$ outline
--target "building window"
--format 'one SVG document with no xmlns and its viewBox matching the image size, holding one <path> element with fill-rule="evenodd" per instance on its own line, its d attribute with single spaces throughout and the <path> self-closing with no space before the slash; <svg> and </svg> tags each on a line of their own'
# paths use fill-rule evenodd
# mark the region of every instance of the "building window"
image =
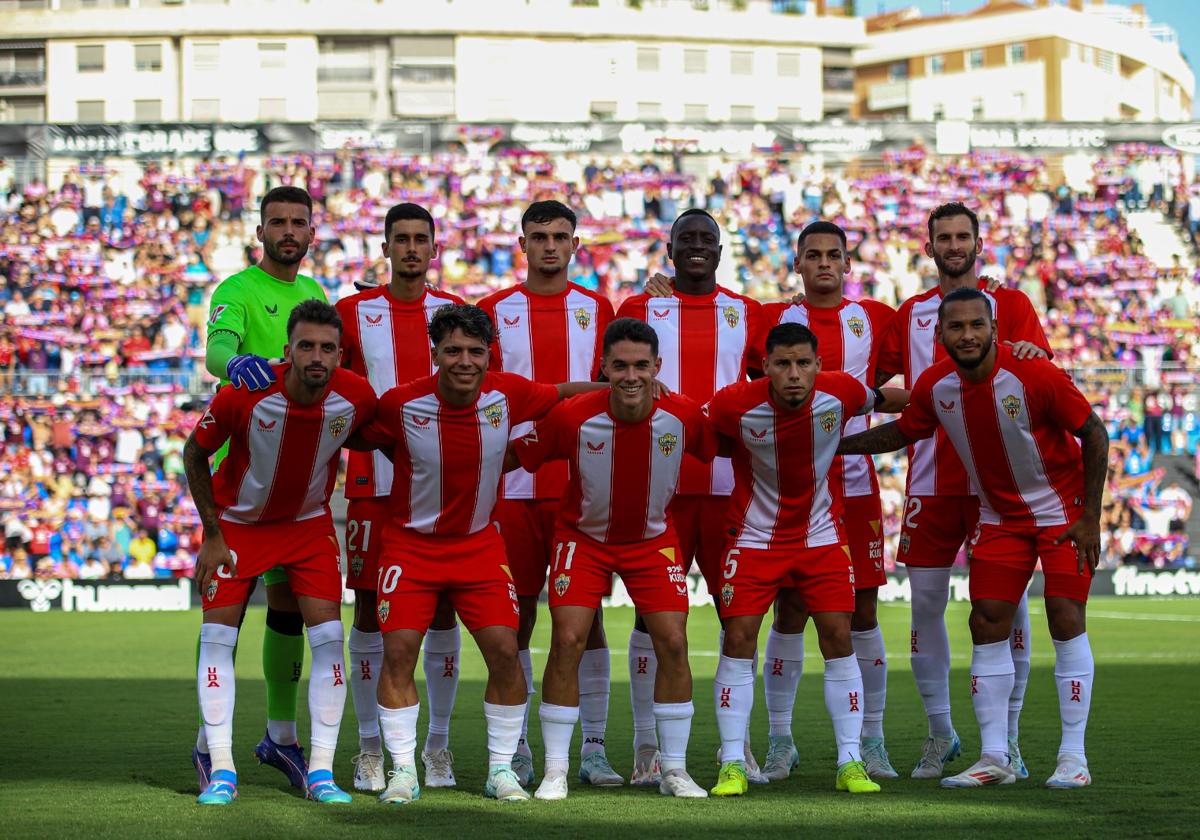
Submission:
<svg viewBox="0 0 1200 840">
<path fill-rule="evenodd" d="M 138 44 L 134 46 L 135 69 L 140 72 L 160 72 L 162 68 L 162 44 Z"/>
<path fill-rule="evenodd" d="M 743 76 L 752 75 L 754 71 L 753 52 L 751 51 L 735 50 L 730 53 L 731 65 L 731 74 Z"/>
<path fill-rule="evenodd" d="M 139 99 L 134 101 L 134 118 L 136 122 L 160 122 L 162 119 L 162 99 L 145 100 Z"/>
<path fill-rule="evenodd" d="M 684 121 L 689 123 L 698 122 L 704 122 L 708 121 L 708 104 L 685 104 L 683 116 Z"/>
<path fill-rule="evenodd" d="M 966 65 L 968 69 L 974 70 L 981 69 L 984 65 L 984 51 L 980 49 L 967 50 L 966 59 Z"/>
<path fill-rule="evenodd" d="M 1114 53 L 1107 50 L 1097 50 L 1097 65 L 1103 71 L 1109 73 L 1115 72 L 1116 68 L 1116 62 Z"/>
<path fill-rule="evenodd" d="M 636 64 L 638 72 L 658 72 L 660 67 L 660 50 L 655 47 L 637 47 L 637 54 Z"/>
<path fill-rule="evenodd" d="M 702 74 L 707 73 L 707 60 L 708 54 L 706 50 L 700 49 L 684 49 L 684 72 L 688 74 Z"/>
<path fill-rule="evenodd" d="M 617 108 L 617 102 L 606 100 L 604 101 L 592 101 L 590 107 L 590 115 L 592 119 L 602 121 L 615 119 Z"/>
<path fill-rule="evenodd" d="M 928 70 L 931 75 L 937 75 L 945 72 L 945 57 L 942 55 L 929 56 L 928 63 Z"/>
<path fill-rule="evenodd" d="M 1026 44 L 1022 43 L 1008 45 L 1007 49 L 1008 57 L 1008 64 L 1014 64 L 1026 62 Z"/>
<path fill-rule="evenodd" d="M 219 121 L 220 117 L 220 100 L 216 99 L 196 99 L 192 100 L 191 115 L 192 121 Z"/>
<path fill-rule="evenodd" d="M 982 120 L 984 115 L 984 104 L 982 98 L 973 98 L 971 104 L 971 118 L 974 120 Z"/>
<path fill-rule="evenodd" d="M 938 121 L 944 119 L 945 114 L 945 110 L 943 105 L 939 103 L 932 105 L 931 114 L 931 120 Z"/>
<path fill-rule="evenodd" d="M 777 120 L 785 122 L 799 122 L 803 121 L 803 114 L 802 109 L 795 107 L 784 107 L 782 106 L 778 108 L 778 115 Z"/>
<path fill-rule="evenodd" d="M 1025 116 L 1026 100 L 1025 92 L 1016 92 L 1013 96 L 1013 104 L 1015 116 L 1020 117 Z"/>
<path fill-rule="evenodd" d="M 77 72 L 81 73 L 98 72 L 103 72 L 105 67 L 104 58 L 104 45 L 77 45 L 76 49 L 77 61 Z"/>
<path fill-rule="evenodd" d="M 730 120 L 736 122 L 753 122 L 755 118 L 755 108 L 751 105 L 732 105 L 730 109 Z"/>
<path fill-rule="evenodd" d="M 286 65 L 286 42 L 259 42 L 258 47 L 260 69 L 284 69 Z"/>
<path fill-rule="evenodd" d="M 220 44 L 216 42 L 196 42 L 193 46 L 193 68 L 198 71 L 205 71 L 218 70 L 220 66 Z"/>
<path fill-rule="evenodd" d="M 799 53 L 783 52 L 777 53 L 777 74 L 781 77 L 787 77 L 794 78 L 801 76 L 801 58 Z"/>
<path fill-rule="evenodd" d="M 898 61 L 890 64 L 888 68 L 888 77 L 889 81 L 899 81 L 908 79 L 909 75 L 909 66 L 907 61 Z"/>
<path fill-rule="evenodd" d="M 84 123 L 101 123 L 105 121 L 105 104 L 103 100 L 79 100 L 77 103 L 77 122 Z"/>
<path fill-rule="evenodd" d="M 637 102 L 637 117 L 639 120 L 652 121 L 662 120 L 662 105 L 658 102 Z"/>
<path fill-rule="evenodd" d="M 287 103 L 286 99 L 280 98 L 261 98 L 259 101 L 259 119 L 262 121 L 282 121 L 286 119 L 287 109 Z"/>
</svg>

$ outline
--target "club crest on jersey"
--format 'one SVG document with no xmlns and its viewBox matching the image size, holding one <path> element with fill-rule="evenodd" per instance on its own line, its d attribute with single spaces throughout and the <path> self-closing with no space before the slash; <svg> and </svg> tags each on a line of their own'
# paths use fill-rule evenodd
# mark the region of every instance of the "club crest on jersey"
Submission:
<svg viewBox="0 0 1200 840">
<path fill-rule="evenodd" d="M 574 311 L 574 318 L 576 322 L 582 330 L 587 330 L 591 322 L 591 315 L 587 310 L 581 307 Z"/>
<path fill-rule="evenodd" d="M 731 329 L 736 328 L 740 320 L 740 315 L 736 308 L 732 306 L 727 306 L 723 308 L 722 313 L 725 321 Z"/>
<path fill-rule="evenodd" d="M 563 597 L 568 590 L 571 580 L 570 576 L 564 573 L 556 577 L 554 581 L 555 590 L 559 597 Z"/>
<path fill-rule="evenodd" d="M 350 566 L 352 574 L 356 577 L 361 574 L 364 564 L 364 558 L 360 555 L 355 554 L 350 561 Z"/>
<path fill-rule="evenodd" d="M 485 418 L 493 428 L 499 429 L 504 419 L 504 412 L 502 404 L 496 403 L 487 406 L 483 408 L 483 414 Z"/>
<path fill-rule="evenodd" d="M 899 546 L 901 553 L 906 554 L 909 552 L 910 542 L 910 536 L 906 533 L 902 533 L 899 540 Z"/>
<path fill-rule="evenodd" d="M 657 444 L 664 457 L 670 457 L 677 445 L 679 439 L 675 434 L 667 432 L 658 437 Z"/>
<path fill-rule="evenodd" d="M 1001 401 L 1001 405 L 1007 415 L 1012 419 L 1016 419 L 1020 412 L 1021 408 L 1021 403 L 1020 399 L 1013 395 L 1007 395 Z"/>
<path fill-rule="evenodd" d="M 377 612 L 378 618 L 381 623 L 386 622 L 387 618 L 390 613 L 390 602 L 387 600 L 381 600 L 377 606 Z"/>
<path fill-rule="evenodd" d="M 329 422 L 329 430 L 331 435 L 336 438 L 340 436 L 345 431 L 348 426 L 349 421 L 346 416 L 338 416 Z"/>
<path fill-rule="evenodd" d="M 831 410 L 824 413 L 820 416 L 819 421 L 821 428 L 827 433 L 832 433 L 837 424 L 837 416 L 836 412 Z"/>
<path fill-rule="evenodd" d="M 721 600 L 724 606 L 729 607 L 734 596 L 734 584 L 726 582 L 722 587 L 720 593 Z"/>
<path fill-rule="evenodd" d="M 218 589 L 218 579 L 214 576 L 210 581 L 206 589 L 206 597 L 209 602 L 211 602 L 215 599 Z"/>
<path fill-rule="evenodd" d="M 856 338 L 860 338 L 864 335 L 865 327 L 863 320 L 857 317 L 852 317 L 847 320 L 847 325 Z"/>
</svg>

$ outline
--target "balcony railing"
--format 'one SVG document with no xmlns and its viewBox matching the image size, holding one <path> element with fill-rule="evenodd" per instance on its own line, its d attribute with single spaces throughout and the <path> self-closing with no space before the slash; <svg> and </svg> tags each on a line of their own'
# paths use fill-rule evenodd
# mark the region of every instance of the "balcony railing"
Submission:
<svg viewBox="0 0 1200 840">
<path fill-rule="evenodd" d="M 17 71 L 0 71 L 0 88 L 29 87 L 39 87 L 45 85 L 46 75 L 45 70 L 21 70 Z"/>
<path fill-rule="evenodd" d="M 319 67 L 317 71 L 318 82 L 371 82 L 374 77 L 374 69 L 370 67 Z"/>
</svg>

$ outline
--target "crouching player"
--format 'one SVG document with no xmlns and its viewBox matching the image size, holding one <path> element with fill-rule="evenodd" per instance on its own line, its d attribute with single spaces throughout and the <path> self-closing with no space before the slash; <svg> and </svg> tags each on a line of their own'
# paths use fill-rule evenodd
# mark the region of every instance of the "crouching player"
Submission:
<svg viewBox="0 0 1200 840">
<path fill-rule="evenodd" d="M 815 335 L 804 325 L 786 322 L 771 329 L 766 338 L 765 378 L 729 386 L 716 393 L 707 410 L 724 448 L 732 443 L 735 484 L 730 506 L 730 539 L 720 572 L 720 587 L 713 594 L 720 602 L 726 631 L 713 690 L 721 742 L 721 766 L 714 796 L 742 795 L 748 789 L 744 755 L 744 737 L 754 700 L 754 653 L 762 620 L 781 590 L 794 587 L 813 618 L 825 664 L 825 699 L 837 743 L 836 789 L 853 793 L 878 792 L 880 787 L 868 778 L 859 748 L 864 705 L 863 681 L 851 641 L 851 617 L 856 607 L 852 560 L 835 511 L 827 477 L 846 423 L 853 417 L 874 410 L 896 411 L 903 406 L 908 392 L 892 389 L 886 396 L 844 372 L 822 373 Z"/>
<path fill-rule="evenodd" d="M 307 798 L 333 804 L 351 800 L 333 781 L 333 759 L 347 691 L 340 614 L 341 586 L 339 551 L 328 503 L 334 485 L 340 448 L 374 415 L 377 400 L 367 380 L 340 367 L 341 321 L 333 307 L 312 299 L 294 308 L 288 320 L 284 364 L 274 367 L 275 381 L 264 390 L 226 389 L 219 391 L 188 439 L 184 453 L 186 476 L 205 531 L 195 573 L 204 610 L 198 671 L 198 695 L 213 767 L 209 782 L 197 800 L 202 804 L 228 805 L 237 795 L 237 778 L 232 756 L 232 733 L 235 692 L 234 653 L 240 620 L 256 578 L 269 568 L 284 567 L 308 629 L 313 668 L 309 688 L 311 753 L 306 776 Z M 230 452 L 213 477 L 209 470 L 209 459 L 228 439 Z"/>
<path fill-rule="evenodd" d="M 707 795 L 686 773 L 685 760 L 694 710 L 686 633 L 688 599 L 682 555 L 667 509 L 676 492 L 684 452 L 708 463 L 715 456 L 715 438 L 697 403 L 681 395 L 657 396 L 655 378 L 661 366 L 657 334 L 648 324 L 630 317 L 615 320 L 604 333 L 601 366 L 610 383 L 604 390 L 583 395 L 560 405 L 531 433 L 513 444 L 508 467 L 534 471 L 552 459 L 568 460 L 570 477 L 558 515 L 550 574 L 551 646 L 544 677 L 540 718 L 546 753 L 544 778 L 534 796 L 544 800 L 566 799 L 569 747 L 580 714 L 578 670 L 592 622 L 615 573 L 620 575 L 646 625 L 658 658 L 653 707 L 661 750 L 661 794 L 698 799 Z"/>
</svg>

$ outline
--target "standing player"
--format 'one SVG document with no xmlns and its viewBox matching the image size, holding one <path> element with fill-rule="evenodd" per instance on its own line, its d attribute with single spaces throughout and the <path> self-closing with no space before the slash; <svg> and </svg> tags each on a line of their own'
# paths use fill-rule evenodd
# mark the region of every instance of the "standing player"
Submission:
<svg viewBox="0 0 1200 840">
<path fill-rule="evenodd" d="M 971 540 L 970 584 L 972 605 L 970 624 L 974 646 L 971 669 L 971 692 L 981 732 L 981 760 L 964 772 L 941 780 L 945 788 L 1014 783 L 1016 775 L 1009 750 L 1008 703 L 1016 675 L 1009 639 L 1018 605 L 1040 558 L 1045 579 L 1045 606 L 1056 655 L 1055 673 L 1063 732 L 1055 771 L 1045 784 L 1055 789 L 1090 785 L 1084 743 L 1095 665 L 1086 631 L 1086 600 L 1099 555 L 1099 517 L 1108 460 L 1108 439 L 1105 427 L 1067 375 L 1045 359 L 1016 361 L 1012 349 L 995 345 L 996 325 L 990 301 L 976 289 L 951 291 L 939 305 L 936 336 L 949 355 L 918 377 L 910 406 L 897 421 L 845 439 L 841 451 L 859 453 L 891 451 L 933 435 L 940 428 L 948 437 L 980 495 L 980 521 Z"/>
<path fill-rule="evenodd" d="M 424 208 L 407 202 L 392 207 L 385 217 L 383 251 L 391 266 L 391 282 L 339 301 L 337 307 L 345 325 L 343 365 L 368 379 L 377 394 L 434 372 L 427 324 L 439 307 L 462 302 L 457 296 L 426 287 L 426 274 L 437 251 L 433 216 Z M 360 752 L 355 758 L 354 786 L 359 790 L 382 791 L 386 785 L 377 712 L 376 688 L 383 657 L 383 643 L 376 617 L 376 590 L 382 530 L 387 520 L 393 477 L 392 462 L 381 452 L 350 452 L 345 490 L 348 501 L 346 540 L 349 563 L 346 585 L 356 593 L 354 622 L 349 637 L 351 692 L 358 721 Z M 438 787 L 455 785 L 448 742 L 449 724 L 458 682 L 460 642 L 458 626 L 448 602 L 443 599 L 424 641 L 423 663 L 430 709 L 429 727 L 422 755 L 426 770 L 425 786 Z"/>
<path fill-rule="evenodd" d="M 685 571 L 667 509 L 676 489 L 685 452 L 705 462 L 715 456 L 715 438 L 697 403 L 683 396 L 654 397 L 655 379 L 661 365 L 656 332 L 643 322 L 627 318 L 614 321 L 604 334 L 602 369 L 611 387 L 563 403 L 528 436 L 511 445 L 519 462 L 535 470 L 550 460 L 563 459 L 570 463 L 570 479 L 558 514 L 550 595 L 553 632 L 544 679 L 540 716 L 546 752 L 544 779 L 534 796 L 553 801 L 567 797 L 568 752 L 575 725 L 581 714 L 580 660 L 601 599 L 609 591 L 613 573 L 620 574 L 647 626 L 659 657 L 653 707 L 661 742 L 662 794 L 693 799 L 707 796 L 686 772 L 686 753 L 694 711 L 686 632 L 688 605 Z"/>
<path fill-rule="evenodd" d="M 658 335 L 662 358 L 661 381 L 670 389 L 704 404 L 721 388 L 745 379 L 763 319 L 759 302 L 716 285 L 716 272 L 722 252 L 719 226 L 713 217 L 703 210 L 691 209 L 678 216 L 672 227 L 667 251 L 675 269 L 674 292 L 659 297 L 649 293 L 629 297 L 619 308 L 618 317 L 632 317 L 648 322 Z M 709 465 L 685 457 L 678 492 L 671 506 L 671 516 L 680 542 L 685 570 L 695 558 L 715 599 L 720 585 L 719 566 L 726 539 L 725 515 L 734 475 L 728 458 L 717 458 Z M 630 638 L 629 663 L 635 741 L 634 784 L 657 784 L 660 780 L 653 708 L 656 661 L 652 641 L 640 616 Z M 751 752 L 748 732 L 745 749 L 746 770 L 752 781 L 766 782 Z"/>
<path fill-rule="evenodd" d="M 604 387 L 590 383 L 540 384 L 513 374 L 487 372 L 494 327 L 485 312 L 475 306 L 455 305 L 438 309 L 429 326 L 438 373 L 392 389 L 381 398 L 376 422 L 365 434 L 373 443 L 391 449 L 395 465 L 390 518 L 384 531 L 377 592 L 377 614 L 384 641 L 384 662 L 378 690 L 380 726 L 394 765 L 381 801 L 400 804 L 420 798 L 415 768 L 416 724 L 419 707 L 413 676 L 422 637 L 428 628 L 440 596 L 445 592 L 480 648 L 489 674 L 484 696 L 490 762 L 485 794 L 504 801 L 529 799 L 511 767 L 526 710 L 526 684 L 517 656 L 516 630 L 519 612 L 515 587 L 502 542 L 491 521 L 512 425 L 543 417 L 560 398 Z"/>
<path fill-rule="evenodd" d="M 720 571 L 721 586 L 713 591 L 720 598 L 725 634 L 714 686 L 714 700 L 721 741 L 721 768 L 714 796 L 742 795 L 748 790 L 744 759 L 744 734 L 753 707 L 754 655 L 762 619 L 783 588 L 795 588 L 814 621 L 825 662 L 825 697 L 837 740 L 836 789 L 853 793 L 877 792 L 881 788 L 868 777 L 859 749 L 863 719 L 863 682 L 851 642 L 851 616 L 855 608 L 855 572 L 828 479 L 844 426 L 852 418 L 878 408 L 895 410 L 902 406 L 907 392 L 895 392 L 886 406 L 884 395 L 845 372 L 821 373 L 818 340 L 809 328 L 794 322 L 773 327 L 766 337 L 765 379 L 732 385 L 719 391 L 708 406 L 709 417 L 722 438 L 733 442 L 735 481 L 729 519 L 731 538 Z"/>
<path fill-rule="evenodd" d="M 945 763 L 958 756 L 961 744 L 951 722 L 949 687 L 950 654 L 944 614 L 949 598 L 950 570 L 965 539 L 975 530 L 980 505 L 957 454 L 940 430 L 932 439 L 916 443 L 908 452 L 909 461 L 899 560 L 906 564 L 912 595 L 911 632 L 911 667 L 925 707 L 930 730 L 921 755 L 912 772 L 912 778 L 940 778 Z M 908 389 L 929 366 L 944 358 L 944 348 L 934 340 L 934 327 L 942 297 L 957 288 L 984 289 L 986 284 L 976 276 L 976 262 L 981 246 L 977 215 L 960 202 L 939 205 L 929 215 L 926 254 L 934 259 L 939 275 L 939 285 L 904 302 L 886 332 L 876 362 L 876 385 L 901 372 Z M 998 326 L 998 341 L 1012 344 L 1016 358 L 1050 355 L 1043 329 L 1027 297 L 1019 291 L 1001 288 L 987 294 Z M 1017 726 L 1030 666 L 1028 602 L 1023 598 L 1014 623 L 1011 649 L 1018 670 L 1010 703 L 1009 750 L 1020 778 L 1028 775 L 1020 755 Z"/>
<path fill-rule="evenodd" d="M 212 763 L 211 777 L 198 801 L 202 804 L 229 804 L 237 795 L 237 778 L 231 754 L 234 700 L 234 651 L 244 607 L 259 573 L 279 565 L 285 570 L 309 631 L 313 665 L 309 688 L 312 750 L 303 789 L 315 802 L 350 802 L 350 797 L 333 782 L 333 761 L 346 694 L 338 546 L 328 503 L 335 482 L 340 451 L 357 429 L 372 419 L 377 400 L 367 381 L 339 368 L 341 324 L 335 309 L 314 299 L 298 305 L 288 317 L 285 365 L 270 367 L 272 383 L 262 390 L 221 389 L 185 444 L 184 457 L 187 479 L 205 531 L 196 571 L 204 612 L 198 669 L 198 695 Z M 212 476 L 207 460 L 228 441 L 230 453 Z"/>
<path fill-rule="evenodd" d="M 602 337 L 614 314 L 607 298 L 568 281 L 568 266 L 578 246 L 575 213 L 557 200 L 533 202 L 522 216 L 519 243 L 529 262 L 527 281 L 482 299 L 478 305 L 490 315 L 497 331 L 491 354 L 492 369 L 514 373 L 544 384 L 595 379 L 599 369 Z M 534 687 L 530 643 L 553 546 L 554 519 L 567 477 L 565 463 L 549 463 L 535 473 L 519 470 L 504 476 L 495 513 L 515 580 L 522 615 L 518 635 L 519 655 L 531 695 Z M 598 610 L 580 665 L 580 710 L 583 732 L 580 777 L 586 783 L 607 786 L 622 784 L 622 777 L 613 770 L 606 757 L 605 740 L 610 688 L 610 657 Z M 524 785 L 531 785 L 534 774 L 525 721 L 513 767 Z M 524 436 L 532 426 L 525 424 L 513 427 L 515 439 Z"/>
<path fill-rule="evenodd" d="M 887 583 L 883 568 L 882 519 L 878 480 L 870 457 L 835 457 L 828 476 L 836 512 L 839 508 L 854 567 L 855 606 L 850 635 L 864 684 L 862 756 L 869 775 L 875 778 L 896 778 L 884 745 L 883 721 L 887 684 L 887 655 L 876 615 L 878 587 Z M 844 278 L 850 267 L 845 232 L 829 221 L 815 221 L 804 228 L 798 238 L 794 269 L 803 280 L 804 298 L 800 303 L 768 304 L 763 308 L 767 329 L 781 323 L 800 323 L 811 329 L 819 344 L 822 371 L 845 371 L 868 387 L 874 380 L 872 365 L 884 331 L 896 313 L 889 306 L 872 300 L 848 301 L 843 295 Z M 797 590 L 784 589 L 777 604 L 775 620 L 769 632 L 763 662 L 762 677 L 770 725 L 769 750 L 762 770 L 769 779 L 786 779 L 799 760 L 791 729 L 795 697 L 803 668 L 804 628 L 808 617 Z M 846 429 L 851 434 L 869 427 L 866 416 L 850 417 Z"/>
<path fill-rule="evenodd" d="M 298 272 L 315 232 L 311 222 L 312 200 L 302 188 L 283 186 L 267 191 L 260 203 L 260 223 L 255 232 L 264 249 L 260 263 L 231 276 L 218 285 L 211 298 L 206 355 L 206 370 L 234 388 L 255 391 L 271 388 L 277 374 L 269 362 L 287 342 L 286 325 L 294 306 L 308 300 L 326 301 L 323 289 L 311 278 Z M 304 789 L 305 757 L 296 735 L 297 698 L 304 657 L 303 622 L 299 607 L 289 587 L 287 574 L 281 569 L 267 568 L 263 576 L 268 602 L 262 657 L 268 716 L 266 734 L 254 750 L 259 761 L 280 769 L 296 788 Z M 202 790 L 208 783 L 209 753 L 202 725 L 192 754 Z M 217 454 L 215 465 L 219 465 L 225 454 L 224 447 Z"/>
</svg>

